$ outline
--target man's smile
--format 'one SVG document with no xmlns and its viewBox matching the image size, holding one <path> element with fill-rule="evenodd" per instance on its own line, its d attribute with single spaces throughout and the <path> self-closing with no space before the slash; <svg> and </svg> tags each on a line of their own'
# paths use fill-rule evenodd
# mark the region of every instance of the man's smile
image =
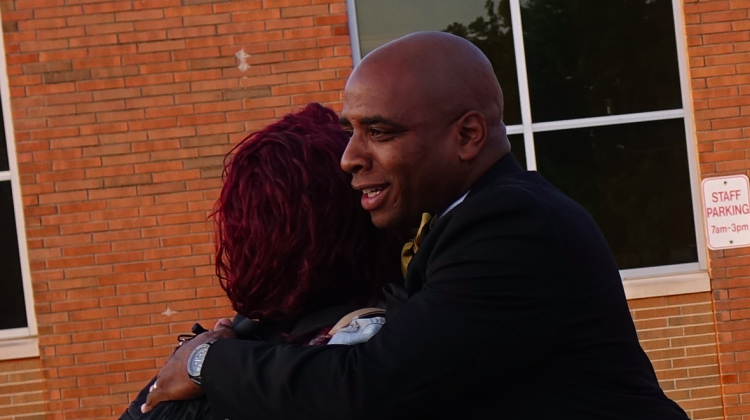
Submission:
<svg viewBox="0 0 750 420">
<path fill-rule="evenodd" d="M 371 185 L 355 187 L 355 189 L 362 191 L 361 205 L 366 211 L 371 211 L 381 206 L 387 194 L 390 184 L 378 184 L 376 185 Z"/>
</svg>

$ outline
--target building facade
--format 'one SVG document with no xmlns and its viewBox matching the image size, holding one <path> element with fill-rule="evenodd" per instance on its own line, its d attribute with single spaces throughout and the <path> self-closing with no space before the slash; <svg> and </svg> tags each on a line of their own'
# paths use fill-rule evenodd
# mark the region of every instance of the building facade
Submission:
<svg viewBox="0 0 750 420">
<path fill-rule="evenodd" d="M 207 325 L 232 313 L 214 274 L 211 212 L 219 190 L 224 154 L 248 133 L 308 103 L 320 102 L 340 110 L 343 86 L 354 65 L 375 46 L 416 30 L 443 30 L 468 38 L 491 59 L 506 94 L 505 120 L 516 157 L 584 205 L 599 222 L 617 260 L 641 342 L 652 361 L 664 390 L 695 419 L 750 419 L 750 248 L 708 249 L 700 181 L 717 176 L 748 175 L 750 143 L 750 0 L 478 0 L 404 1 L 332 0 L 0 0 L 4 44 L 0 60 L 0 92 L 4 129 L 0 159 L 0 419 L 103 419 L 117 416 L 174 349 L 177 337 L 197 321 Z"/>
</svg>

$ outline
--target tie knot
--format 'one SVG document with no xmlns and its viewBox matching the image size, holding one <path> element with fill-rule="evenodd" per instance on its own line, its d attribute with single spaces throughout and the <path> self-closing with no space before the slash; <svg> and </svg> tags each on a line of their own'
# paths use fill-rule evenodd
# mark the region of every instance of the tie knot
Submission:
<svg viewBox="0 0 750 420">
<path fill-rule="evenodd" d="M 432 226 L 431 220 L 433 220 L 433 216 L 428 213 L 423 213 L 419 228 L 415 237 L 414 241 L 417 247 L 421 244 L 422 238 L 427 235 Z"/>
<path fill-rule="evenodd" d="M 407 242 L 402 249 L 402 272 L 405 277 L 409 265 L 413 257 L 416 253 L 424 237 L 429 231 L 435 219 L 433 216 L 428 213 L 423 213 L 420 225 L 415 237 L 413 240 Z"/>
</svg>

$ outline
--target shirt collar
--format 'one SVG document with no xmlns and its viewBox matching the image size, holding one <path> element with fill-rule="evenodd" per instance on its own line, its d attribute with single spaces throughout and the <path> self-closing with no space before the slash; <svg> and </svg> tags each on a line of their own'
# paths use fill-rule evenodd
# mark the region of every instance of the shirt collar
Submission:
<svg viewBox="0 0 750 420">
<path fill-rule="evenodd" d="M 445 211 L 440 214 L 438 218 L 442 217 L 450 211 L 461 203 L 466 198 L 469 193 L 469 191 L 465 193 L 458 199 L 448 207 Z"/>
</svg>

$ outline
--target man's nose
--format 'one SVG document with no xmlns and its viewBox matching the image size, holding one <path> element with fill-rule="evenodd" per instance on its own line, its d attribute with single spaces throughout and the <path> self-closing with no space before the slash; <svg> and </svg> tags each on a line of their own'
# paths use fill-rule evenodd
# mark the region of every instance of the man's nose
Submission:
<svg viewBox="0 0 750 420">
<path fill-rule="evenodd" d="M 361 139 L 356 134 L 351 137 L 341 159 L 341 166 L 344 171 L 351 174 L 355 174 L 368 168 L 369 164 L 369 160 L 366 154 L 366 150 Z"/>
</svg>

